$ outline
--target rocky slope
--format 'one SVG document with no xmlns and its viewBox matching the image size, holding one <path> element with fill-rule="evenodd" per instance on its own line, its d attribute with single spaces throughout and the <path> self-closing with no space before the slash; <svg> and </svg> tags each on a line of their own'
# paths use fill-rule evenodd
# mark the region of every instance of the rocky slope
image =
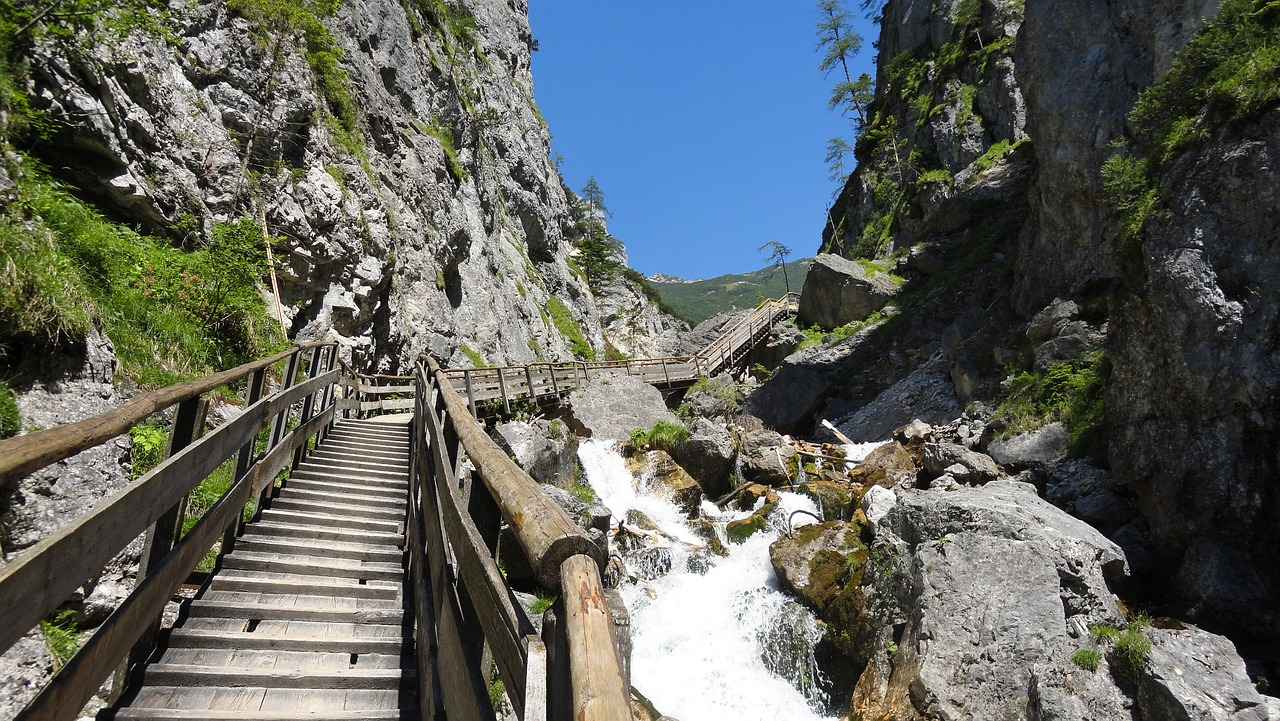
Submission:
<svg viewBox="0 0 1280 721">
<path fill-rule="evenodd" d="M 876 440 L 917 415 L 936 422 L 957 418 L 965 445 L 997 455 L 1010 471 L 1029 468 L 1049 500 L 1088 522 L 1125 550 L 1135 577 L 1116 589 L 1127 601 L 1228 635 L 1245 656 L 1254 682 L 1274 688 L 1280 575 L 1275 570 L 1276 447 L 1275 274 L 1268 250 L 1275 241 L 1277 92 L 1266 37 L 1274 38 L 1276 16 L 1256 2 L 1217 2 L 1201 0 L 1091 4 L 1052 0 L 937 2 L 891 0 L 885 5 L 873 121 L 858 143 L 859 167 L 844 189 L 824 234 L 823 251 L 876 261 L 908 282 L 879 314 L 836 330 L 829 345 L 795 354 L 749 401 L 749 410 L 776 428 L 820 435 L 822 418 L 859 440 Z M 924 718 L 947 717 L 945 698 L 925 699 L 917 685 L 897 699 Z M 1063 498 L 1054 484 L 1080 485 L 1109 470 L 1115 478 L 1091 496 Z M 1136 705 L 1096 712 L 1104 717 L 1164 717 L 1150 696 Z M 1042 706 L 1028 718 L 1072 717 L 1086 711 Z M 1243 74 L 1236 67 L 1271 68 L 1269 76 Z M 1032 680 L 1031 706 L 1045 702 Z M 1146 115 L 1129 115 L 1148 96 Z"/>
</svg>

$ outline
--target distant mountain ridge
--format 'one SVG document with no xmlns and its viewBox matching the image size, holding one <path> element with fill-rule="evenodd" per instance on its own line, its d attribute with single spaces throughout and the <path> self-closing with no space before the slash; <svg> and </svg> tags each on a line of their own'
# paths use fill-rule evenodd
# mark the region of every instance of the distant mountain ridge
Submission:
<svg viewBox="0 0 1280 721">
<path fill-rule="evenodd" d="M 757 306 L 761 298 L 781 297 L 786 291 L 789 278 L 791 292 L 800 292 L 813 258 L 803 258 L 786 263 L 786 278 L 781 267 L 771 265 L 744 274 L 728 274 L 709 279 L 688 280 L 660 273 L 649 277 L 650 283 L 658 292 L 664 303 L 680 313 L 696 324 L 721 312 Z"/>
</svg>

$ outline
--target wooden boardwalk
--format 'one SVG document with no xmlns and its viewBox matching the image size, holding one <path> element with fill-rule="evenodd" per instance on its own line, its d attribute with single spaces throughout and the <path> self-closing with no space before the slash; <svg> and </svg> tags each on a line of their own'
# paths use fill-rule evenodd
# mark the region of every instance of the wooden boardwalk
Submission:
<svg viewBox="0 0 1280 721">
<path fill-rule="evenodd" d="M 409 484 L 409 426 L 404 416 L 363 421 L 341 420 L 282 486 L 279 494 L 239 538 L 195 599 L 185 604 L 180 618 L 143 672 L 140 685 L 131 686 L 103 719 L 394 719 L 418 717 L 412 619 L 405 593 L 404 526 Z"/>
</svg>

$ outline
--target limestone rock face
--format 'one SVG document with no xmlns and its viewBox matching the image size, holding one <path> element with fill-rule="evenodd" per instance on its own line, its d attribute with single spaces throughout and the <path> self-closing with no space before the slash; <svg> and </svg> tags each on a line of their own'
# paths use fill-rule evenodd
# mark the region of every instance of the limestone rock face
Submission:
<svg viewBox="0 0 1280 721">
<path fill-rule="evenodd" d="M 1256 639 L 1280 640 L 1280 615 L 1275 614 L 1275 599 L 1280 597 L 1280 527 L 1274 520 L 1280 497 L 1280 356 L 1274 329 L 1280 321 L 1280 260 L 1271 250 L 1280 239 L 1280 184 L 1273 170 L 1280 161 L 1280 112 L 1274 111 L 1246 127 L 1218 132 L 1202 149 L 1186 154 L 1168 169 L 1169 215 L 1153 222 L 1142 240 L 1141 275 L 1112 320 L 1111 358 L 1114 368 L 1106 407 L 1115 411 L 1112 419 L 1112 466 L 1119 482 L 1131 484 L 1144 517 L 1148 519 L 1157 577 L 1165 578 L 1175 606 L 1209 628 Z"/>
<path fill-rule="evenodd" d="M 575 216 L 549 158 L 549 132 L 534 106 L 530 61 L 532 42 L 525 1 L 466 0 L 448 5 L 451 15 L 475 18 L 471 38 L 446 37 L 410 3 L 373 0 L 341 5 L 336 15 L 322 19 L 342 52 L 340 83 L 351 93 L 354 117 L 341 122 L 295 37 L 259 37 L 250 22 L 220 3 L 169 3 L 167 19 L 172 42 L 139 29 L 120 41 L 103 40 L 72 59 L 53 46 L 37 48 L 31 60 L 32 92 L 38 106 L 67 128 L 49 163 L 115 215 L 163 236 L 186 214 L 206 233 L 214 222 L 251 214 L 261 204 L 271 233 L 283 238 L 281 300 L 294 338 L 334 337 L 344 342 L 361 371 L 406 370 L 422 351 L 449 365 L 467 365 L 463 344 L 493 364 L 572 358 L 569 341 L 542 309 L 556 296 L 596 350 L 604 351 L 604 324 L 585 282 L 568 270 Z M 617 300 L 602 304 L 607 313 L 620 304 L 637 306 L 613 333 L 621 344 L 642 345 L 641 335 L 668 327 L 626 283 L 620 283 Z"/>
<path fill-rule="evenodd" d="M 695 514 L 703 497 L 703 488 L 666 452 L 659 449 L 631 456 L 627 460 L 627 466 L 637 480 L 637 486 L 642 489 L 654 489 L 669 497 L 685 514 Z"/>
<path fill-rule="evenodd" d="M 854 694 L 852 712 L 866 718 L 884 717 L 893 709 L 897 718 L 939 718 L 938 709 L 950 709 L 960 717 L 976 719 L 1025 718 L 1027 711 L 1021 705 L 1036 669 L 1052 662 L 1069 663 L 1069 655 L 1088 641 L 1072 637 L 1090 623 L 1118 623 L 1121 616 L 1107 584 L 1124 578 L 1127 569 L 1122 551 L 1095 530 L 1040 499 L 1031 485 L 997 480 L 982 487 L 940 491 L 897 490 L 898 501 L 880 521 L 864 579 L 871 629 L 877 629 L 877 646 Z M 895 642 L 894 624 L 903 624 Z"/>
<path fill-rule="evenodd" d="M 767 431 L 752 431 L 743 434 L 741 451 L 742 471 L 745 481 L 773 486 L 783 485 L 792 480 L 792 474 L 787 462 L 795 455 L 795 449 L 784 443 L 780 434 Z"/>
<path fill-rule="evenodd" d="M 987 449 L 989 455 L 1000 465 L 1014 469 L 1042 468 L 1062 459 L 1067 453 L 1069 446 L 1069 435 L 1064 425 L 1060 422 L 1054 422 L 1038 429 L 1006 438 L 992 440 Z"/>
<path fill-rule="evenodd" d="M 1037 170 L 1032 189 L 1032 217 L 1017 260 L 1015 302 L 1021 313 L 1031 314 L 1057 296 L 1066 296 L 1093 280 L 1117 276 L 1118 270 L 1110 239 L 1115 223 L 1102 196 L 1099 168 L 1112 153 L 1109 143 L 1122 136 L 1126 116 L 1142 91 L 1169 68 L 1173 56 L 1202 25 L 1203 18 L 1215 12 L 1220 0 L 1128 0 L 1106 4 L 1064 0 L 1028 0 L 1017 47 L 1015 77 L 1026 101 L 1028 134 L 1035 139 Z"/>
<path fill-rule="evenodd" d="M 659 391 L 654 387 L 626 374 L 604 373 L 572 392 L 567 403 L 571 425 L 581 434 L 591 438 L 625 440 L 632 431 L 639 428 L 649 428 L 662 419 L 676 424 L 679 420 L 667 408 Z"/>
<path fill-rule="evenodd" d="M 898 291 L 897 285 L 884 273 L 872 273 L 859 264 L 836 255 L 819 254 L 810 268 L 799 303 L 798 320 L 802 326 L 817 325 L 826 329 L 833 329 L 851 322 L 864 319 L 884 307 Z"/>
<path fill-rule="evenodd" d="M 1138 705 L 1145 719 L 1170 718 L 1209 719 L 1213 721 L 1270 721 L 1280 718 L 1280 699 L 1262 696 L 1251 682 L 1233 644 L 1226 638 L 1194 628 L 1174 629 L 1151 628 L 1144 631 L 1153 643 L 1146 668 L 1138 685 Z"/>
<path fill-rule="evenodd" d="M 566 487 L 572 483 L 577 459 L 577 437 L 569 433 L 563 424 L 559 425 L 559 439 L 551 424 L 543 419 L 534 423 L 512 422 L 498 425 L 492 433 L 499 446 L 515 459 L 517 463 L 537 481 Z"/>
</svg>

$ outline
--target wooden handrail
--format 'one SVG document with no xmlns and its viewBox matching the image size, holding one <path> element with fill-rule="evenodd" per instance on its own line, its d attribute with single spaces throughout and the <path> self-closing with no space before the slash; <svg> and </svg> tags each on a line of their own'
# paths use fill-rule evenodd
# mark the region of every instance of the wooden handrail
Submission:
<svg viewBox="0 0 1280 721">
<path fill-rule="evenodd" d="M 562 508 L 548 497 L 538 484 L 499 448 L 470 413 L 434 359 L 427 358 L 428 369 L 438 380 L 438 389 L 459 440 L 474 464 L 515 535 L 540 584 L 555 591 L 560 585 L 560 564 L 574 555 L 590 556 L 602 570 L 606 560 L 602 551 L 568 516 Z"/>
<path fill-rule="evenodd" d="M 154 568 L 144 562 L 137 585 L 110 617 L 16 718 L 62 720 L 73 718 L 123 660 L 154 643 L 153 629 L 167 601 L 219 538 L 234 538 L 245 503 L 266 491 L 280 470 L 333 420 L 335 408 L 330 390 L 340 373 L 331 363 L 337 348 L 333 343 L 310 343 L 234 369 L 149 393 L 122 408 L 42 434 L 39 457 L 47 464 L 114 437 L 145 417 L 144 409 L 160 410 L 182 402 L 179 426 L 201 416 L 189 413 L 203 394 L 252 373 L 247 406 L 239 415 L 203 437 L 178 444 L 177 435 L 196 429 L 176 428 L 173 452 L 160 464 L 54 534 L 21 553 L 0 571 L 0 607 L 5 609 L 5 623 L 0 625 L 0 650 L 6 649 L 55 609 L 90 577 L 145 531 L 151 544 L 163 543 L 150 554 Z M 223 463 L 236 460 L 236 473 L 230 488 L 180 541 L 166 534 L 162 526 L 177 523 L 183 503 L 190 491 Z M 275 391 L 264 398 L 260 395 L 267 370 L 273 363 L 288 359 L 285 377 Z M 313 349 L 309 379 L 294 385 L 293 380 L 303 349 Z M 288 419 L 296 406 L 302 409 L 301 425 L 286 434 Z M 257 436 L 271 426 L 264 452 L 253 457 Z M 23 463 L 10 463 L 9 468 L 23 468 Z"/>
<path fill-rule="evenodd" d="M 133 426 L 157 413 L 184 401 L 229 384 L 304 350 L 333 343 L 312 342 L 299 344 L 289 350 L 221 372 L 136 396 L 115 409 L 77 422 L 0 441 L 0 490 L 35 471 L 127 432 Z"/>
</svg>

